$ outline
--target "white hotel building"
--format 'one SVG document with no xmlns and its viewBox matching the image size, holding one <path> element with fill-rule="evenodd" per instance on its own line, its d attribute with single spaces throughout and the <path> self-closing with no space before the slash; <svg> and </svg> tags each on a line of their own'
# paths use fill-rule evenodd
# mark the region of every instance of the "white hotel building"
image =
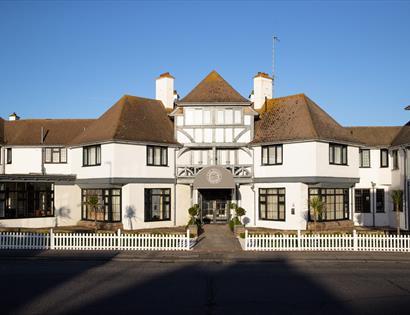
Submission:
<svg viewBox="0 0 410 315">
<path fill-rule="evenodd" d="M 94 220 L 94 212 L 83 202 L 91 195 L 98 195 L 103 209 L 97 213 L 98 220 L 113 228 L 135 229 L 182 226 L 188 222 L 187 209 L 194 204 L 200 204 L 202 221 L 212 223 L 226 222 L 231 215 L 228 205 L 232 200 L 247 210 L 244 222 L 247 226 L 289 230 L 306 229 L 312 216 L 309 206 L 309 198 L 319 194 L 326 205 L 322 220 L 331 226 L 349 224 L 364 226 L 395 227 L 395 214 L 389 192 L 395 188 L 405 191 L 401 215 L 401 228 L 409 230 L 409 176 L 408 157 L 410 145 L 410 126 L 390 127 L 344 127 L 340 125 L 304 94 L 300 94 L 272 99 L 272 79 L 264 73 L 258 73 L 254 78 L 254 89 L 249 99 L 242 96 L 217 73 L 213 71 L 186 96 L 179 100 L 174 89 L 174 79 L 168 72 L 156 79 L 156 100 L 125 95 L 98 119 L 20 119 L 14 114 L 7 121 L 0 118 L 0 227 L 48 227 L 84 224 Z"/>
</svg>

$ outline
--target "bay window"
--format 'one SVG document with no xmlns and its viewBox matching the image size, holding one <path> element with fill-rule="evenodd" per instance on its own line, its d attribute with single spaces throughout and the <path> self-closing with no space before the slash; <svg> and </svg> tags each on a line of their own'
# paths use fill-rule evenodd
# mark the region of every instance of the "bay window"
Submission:
<svg viewBox="0 0 410 315">
<path fill-rule="evenodd" d="M 336 144 L 331 144 L 333 143 L 329 144 L 329 164 L 338 165 L 347 165 L 347 147 L 346 145 Z"/>
<path fill-rule="evenodd" d="M 94 145 L 90 146 L 87 146 L 83 147 L 83 166 L 96 166 L 101 165 L 101 146 L 99 145 Z"/>
<path fill-rule="evenodd" d="M 262 165 L 280 165 L 282 164 L 283 156 L 283 146 L 281 145 L 270 145 L 268 146 L 263 146 L 262 149 Z"/>
<path fill-rule="evenodd" d="M 285 188 L 259 188 L 259 216 L 260 220 L 285 221 Z"/>
<path fill-rule="evenodd" d="M 167 147 L 157 146 L 147 146 L 147 160 L 146 162 L 148 166 L 168 166 L 168 149 Z"/>
<path fill-rule="evenodd" d="M 145 189 L 144 193 L 145 201 L 145 222 L 160 221 L 165 221 L 170 220 L 171 216 L 171 190 L 168 188 L 164 189 Z"/>
<path fill-rule="evenodd" d="M 121 222 L 121 189 L 82 189 L 82 220 L 96 220 L 100 222 Z M 91 197 L 98 198 L 98 203 L 95 208 L 90 203 Z"/>
</svg>

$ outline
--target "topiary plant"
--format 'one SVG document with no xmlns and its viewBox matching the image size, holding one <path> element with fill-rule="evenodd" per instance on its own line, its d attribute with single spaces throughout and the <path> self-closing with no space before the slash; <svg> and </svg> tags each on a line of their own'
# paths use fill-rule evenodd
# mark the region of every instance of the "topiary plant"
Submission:
<svg viewBox="0 0 410 315">
<path fill-rule="evenodd" d="M 199 206 L 198 204 L 194 204 L 193 206 L 188 209 L 188 212 L 190 216 L 190 221 L 189 219 L 188 225 L 191 225 L 198 224 L 198 221 L 197 216 L 199 213 Z"/>
</svg>

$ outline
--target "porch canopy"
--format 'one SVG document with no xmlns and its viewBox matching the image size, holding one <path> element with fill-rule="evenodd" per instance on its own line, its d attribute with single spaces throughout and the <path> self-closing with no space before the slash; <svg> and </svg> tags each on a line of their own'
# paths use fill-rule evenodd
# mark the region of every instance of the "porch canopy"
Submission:
<svg viewBox="0 0 410 315">
<path fill-rule="evenodd" d="M 194 189 L 235 189 L 235 184 L 233 176 L 231 172 L 222 166 L 217 166 L 215 165 L 213 166 L 206 167 L 199 172 L 195 178 L 193 185 Z"/>
</svg>

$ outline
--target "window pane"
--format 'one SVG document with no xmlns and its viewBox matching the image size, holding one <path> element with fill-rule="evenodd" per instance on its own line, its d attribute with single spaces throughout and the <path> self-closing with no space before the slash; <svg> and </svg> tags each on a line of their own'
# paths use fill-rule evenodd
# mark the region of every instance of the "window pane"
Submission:
<svg viewBox="0 0 410 315">
<path fill-rule="evenodd" d="M 276 148 L 275 146 L 271 146 L 269 147 L 268 148 L 268 153 L 269 157 L 268 164 L 275 164 L 276 162 Z"/>
<path fill-rule="evenodd" d="M 202 109 L 195 109 L 194 116 L 195 114 L 194 119 L 194 124 L 197 125 L 202 125 L 202 119 L 203 121 L 202 114 L 203 116 L 202 111 Z"/>
<path fill-rule="evenodd" d="M 276 162 L 277 164 L 281 164 L 282 162 L 282 146 L 280 145 L 281 146 L 277 146 L 276 155 Z"/>
<path fill-rule="evenodd" d="M 235 110 L 234 113 L 234 123 L 236 124 L 240 124 L 241 122 L 241 110 Z"/>
<path fill-rule="evenodd" d="M 203 123 L 206 124 L 210 124 L 211 122 L 211 111 L 209 110 L 204 110 L 203 113 Z"/>
<path fill-rule="evenodd" d="M 153 148 L 151 147 L 147 147 L 147 164 L 149 165 L 153 165 L 154 161 L 153 154 Z"/>
<path fill-rule="evenodd" d="M 185 112 L 185 124 L 188 125 L 193 125 L 194 123 L 194 109 L 186 109 Z"/>
<path fill-rule="evenodd" d="M 340 146 L 335 146 L 334 149 L 334 163 L 337 164 L 341 164 L 342 162 L 342 151 Z"/>
<path fill-rule="evenodd" d="M 266 147 L 262 147 L 262 164 L 268 164 L 268 148 Z"/>
<path fill-rule="evenodd" d="M 52 162 L 55 163 L 59 163 L 60 161 L 60 153 L 59 149 L 53 149 L 52 152 Z"/>
<path fill-rule="evenodd" d="M 60 162 L 62 163 L 66 163 L 67 161 L 67 149 L 65 148 L 61 148 L 60 155 Z"/>
<path fill-rule="evenodd" d="M 154 147 L 154 165 L 161 165 L 161 148 L 159 147 Z"/>
<path fill-rule="evenodd" d="M 225 123 L 228 124 L 233 124 L 233 110 L 231 109 L 226 109 L 225 116 Z"/>
<path fill-rule="evenodd" d="M 224 121 L 224 111 L 222 110 L 218 110 L 217 113 L 217 124 L 222 124 L 226 123 Z"/>
<path fill-rule="evenodd" d="M 161 156 L 162 161 L 161 165 L 165 166 L 166 165 L 168 164 L 167 157 L 167 148 L 161 148 L 162 152 L 162 158 Z"/>
<path fill-rule="evenodd" d="M 51 155 L 51 148 L 46 148 L 45 151 L 45 161 L 46 163 L 50 163 L 52 162 Z"/>
</svg>

